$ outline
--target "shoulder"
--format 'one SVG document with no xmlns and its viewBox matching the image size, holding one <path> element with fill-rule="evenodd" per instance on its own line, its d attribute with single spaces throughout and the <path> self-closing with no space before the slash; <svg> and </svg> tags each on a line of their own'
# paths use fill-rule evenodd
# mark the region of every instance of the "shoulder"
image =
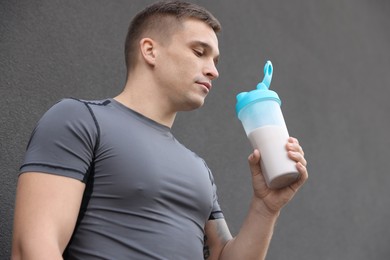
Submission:
<svg viewBox="0 0 390 260">
<path fill-rule="evenodd" d="M 58 101 L 48 109 L 48 110 L 43 116 L 43 118 L 54 115 L 54 116 L 59 117 L 67 117 L 75 114 L 78 113 L 88 112 L 88 111 L 83 101 L 77 99 L 71 98 L 65 98 Z"/>
<path fill-rule="evenodd" d="M 49 110 L 60 110 L 77 111 L 84 110 L 89 106 L 97 105 L 98 106 L 103 106 L 111 102 L 107 99 L 103 100 L 86 100 L 74 98 L 63 98 L 55 103 Z"/>
<path fill-rule="evenodd" d="M 88 132 L 89 134 L 96 135 L 96 124 L 92 110 L 89 106 L 90 103 L 99 104 L 105 101 L 89 101 L 72 98 L 65 98 L 56 102 L 53 106 L 48 109 L 38 122 L 34 131 L 34 132 L 39 131 L 44 135 L 49 134 L 52 136 L 65 135 L 65 133 L 69 133 L 71 135 L 78 133 Z"/>
<path fill-rule="evenodd" d="M 63 98 L 55 103 L 43 116 L 41 120 L 46 118 L 50 118 L 56 121 L 62 121 L 65 119 L 71 120 L 72 119 L 78 119 L 77 121 L 82 119 L 88 121 L 88 117 L 92 119 L 93 115 L 92 111 L 91 106 L 95 105 L 99 106 L 103 106 L 110 102 L 107 100 L 101 100 L 95 101 L 85 100 L 73 98 Z"/>
</svg>

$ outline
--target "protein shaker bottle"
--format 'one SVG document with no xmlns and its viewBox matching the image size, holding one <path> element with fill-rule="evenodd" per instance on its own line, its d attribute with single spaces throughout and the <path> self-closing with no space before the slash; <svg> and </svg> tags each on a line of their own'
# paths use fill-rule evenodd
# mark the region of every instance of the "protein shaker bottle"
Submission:
<svg viewBox="0 0 390 260">
<path fill-rule="evenodd" d="M 249 92 L 242 92 L 237 95 L 236 112 L 253 147 L 259 150 L 261 154 L 261 168 L 267 184 L 272 189 L 278 189 L 286 186 L 297 180 L 299 174 L 295 162 L 288 157 L 286 146 L 288 141 L 289 135 L 281 109 L 281 101 L 277 93 L 269 89 L 272 78 L 273 70 L 272 62 L 267 61 L 264 67 L 264 80 L 257 85 L 256 89 Z"/>
</svg>

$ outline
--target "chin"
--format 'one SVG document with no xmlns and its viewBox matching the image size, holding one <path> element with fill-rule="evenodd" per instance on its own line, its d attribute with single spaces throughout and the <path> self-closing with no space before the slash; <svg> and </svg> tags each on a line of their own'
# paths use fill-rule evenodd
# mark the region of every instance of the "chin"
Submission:
<svg viewBox="0 0 390 260">
<path fill-rule="evenodd" d="M 199 108 L 203 106 L 204 104 L 204 99 L 199 99 L 197 100 L 193 100 L 190 102 L 186 103 L 182 110 L 183 111 L 191 111 Z"/>
</svg>

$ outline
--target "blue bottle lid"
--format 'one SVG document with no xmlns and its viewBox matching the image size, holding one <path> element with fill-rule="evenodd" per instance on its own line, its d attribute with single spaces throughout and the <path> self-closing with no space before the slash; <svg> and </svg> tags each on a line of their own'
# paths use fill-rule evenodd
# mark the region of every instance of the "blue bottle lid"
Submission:
<svg viewBox="0 0 390 260">
<path fill-rule="evenodd" d="M 256 89 L 249 92 L 243 92 L 239 93 L 236 97 L 237 101 L 236 106 L 236 114 L 239 115 L 240 111 L 246 106 L 256 102 L 267 100 L 274 100 L 281 105 L 281 101 L 277 93 L 268 89 L 271 83 L 273 71 L 273 67 L 271 61 L 267 61 L 264 67 L 264 77 L 262 82 L 258 83 Z"/>
</svg>

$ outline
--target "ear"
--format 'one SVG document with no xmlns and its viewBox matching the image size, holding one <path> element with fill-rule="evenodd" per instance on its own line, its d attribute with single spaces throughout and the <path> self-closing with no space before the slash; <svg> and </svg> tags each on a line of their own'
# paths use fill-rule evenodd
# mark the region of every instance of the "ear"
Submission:
<svg viewBox="0 0 390 260">
<path fill-rule="evenodd" d="M 156 54 L 157 50 L 157 43 L 153 40 L 150 38 L 142 38 L 139 43 L 140 47 L 140 51 L 141 55 L 146 63 L 153 66 L 155 65 Z"/>
</svg>

